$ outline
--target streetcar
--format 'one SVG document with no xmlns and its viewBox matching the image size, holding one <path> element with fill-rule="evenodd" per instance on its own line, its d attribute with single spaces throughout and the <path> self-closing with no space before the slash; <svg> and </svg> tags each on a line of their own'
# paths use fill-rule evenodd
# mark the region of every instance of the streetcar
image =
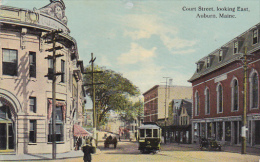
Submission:
<svg viewBox="0 0 260 162">
<path fill-rule="evenodd" d="M 160 127 L 154 122 L 144 122 L 143 125 L 138 128 L 138 141 L 139 145 L 138 150 L 140 150 L 141 153 L 156 153 L 159 149 L 160 151 L 161 143 L 161 137 L 162 131 Z"/>
</svg>

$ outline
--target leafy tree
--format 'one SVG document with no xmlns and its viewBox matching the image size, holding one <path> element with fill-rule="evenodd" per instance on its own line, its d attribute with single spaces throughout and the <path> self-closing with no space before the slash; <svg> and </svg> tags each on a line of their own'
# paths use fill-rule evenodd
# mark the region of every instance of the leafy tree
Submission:
<svg viewBox="0 0 260 162">
<path fill-rule="evenodd" d="M 94 83 L 99 83 L 103 82 L 104 84 L 99 85 L 95 85 L 96 106 L 97 116 L 98 114 L 97 120 L 99 125 L 104 123 L 105 122 L 106 122 L 107 113 L 112 110 L 118 113 L 127 112 L 126 114 L 130 114 L 129 112 L 135 109 L 134 105 L 131 101 L 131 98 L 134 97 L 138 96 L 140 93 L 139 89 L 129 80 L 125 78 L 121 74 L 109 69 L 104 68 L 106 67 L 101 67 L 95 66 L 93 71 L 103 71 L 103 73 L 94 73 Z M 91 98 L 93 101 L 93 88 L 91 84 L 92 80 L 91 70 L 92 72 L 91 66 L 87 66 L 86 69 L 87 74 L 84 75 L 84 84 L 87 84 L 87 93 Z"/>
</svg>

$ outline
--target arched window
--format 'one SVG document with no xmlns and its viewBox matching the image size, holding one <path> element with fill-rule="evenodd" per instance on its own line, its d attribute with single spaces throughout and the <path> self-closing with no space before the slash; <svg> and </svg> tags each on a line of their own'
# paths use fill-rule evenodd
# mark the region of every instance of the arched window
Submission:
<svg viewBox="0 0 260 162">
<path fill-rule="evenodd" d="M 195 116 L 198 116 L 199 114 L 199 95 L 197 91 L 195 94 Z"/>
<path fill-rule="evenodd" d="M 209 88 L 206 88 L 205 93 L 205 114 L 210 114 L 210 101 Z"/>
<path fill-rule="evenodd" d="M 252 74 L 250 78 L 250 107 L 253 108 L 258 108 L 258 96 L 259 98 L 258 89 L 258 76 L 256 72 L 252 73 Z"/>
<path fill-rule="evenodd" d="M 222 113 L 223 111 L 223 91 L 222 86 L 220 83 L 217 87 L 217 111 L 218 113 Z"/>
<path fill-rule="evenodd" d="M 238 111 L 239 107 L 239 103 L 238 105 L 239 101 L 239 95 L 238 90 L 239 86 L 238 88 L 238 83 L 237 79 L 233 79 L 232 84 L 232 111 Z"/>
</svg>

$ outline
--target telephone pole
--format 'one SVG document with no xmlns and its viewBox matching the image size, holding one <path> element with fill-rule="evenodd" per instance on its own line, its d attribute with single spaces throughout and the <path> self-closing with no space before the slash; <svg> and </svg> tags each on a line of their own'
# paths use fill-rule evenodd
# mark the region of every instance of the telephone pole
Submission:
<svg viewBox="0 0 260 162">
<path fill-rule="evenodd" d="M 166 140 L 166 116 L 167 110 L 166 112 L 167 108 L 167 93 L 168 85 L 167 81 L 168 83 L 168 78 L 171 78 L 169 77 L 162 77 L 166 79 L 166 83 L 165 81 L 166 85 L 165 90 L 165 118 L 164 123 L 165 127 L 164 132 L 164 143 L 166 144 L 167 143 Z"/>
<path fill-rule="evenodd" d="M 48 52 L 52 52 L 52 55 L 48 55 L 45 59 L 52 60 L 52 65 L 53 67 L 51 72 L 50 70 L 46 76 L 45 74 L 45 77 L 52 78 L 52 121 L 51 119 L 52 125 L 52 132 L 51 136 L 52 142 L 52 159 L 56 159 L 56 76 L 58 75 L 62 75 L 64 74 L 60 72 L 56 72 L 56 58 L 59 57 L 64 56 L 61 54 L 56 55 L 56 51 L 59 50 L 63 49 L 63 47 L 59 46 L 56 47 L 56 42 L 58 42 L 59 33 L 62 33 L 62 30 L 52 30 L 52 31 L 43 36 L 46 39 L 50 39 L 50 40 L 45 42 L 48 44 L 52 44 L 52 48 L 45 50 Z"/>
<path fill-rule="evenodd" d="M 244 74 L 244 101 L 243 110 L 242 123 L 242 127 L 241 131 L 242 141 L 241 154 L 246 154 L 246 133 L 247 129 L 246 127 L 247 123 L 246 119 L 247 113 L 247 47 L 245 47 L 245 51 L 243 61 L 244 59 L 244 66 L 243 64 Z"/>
<path fill-rule="evenodd" d="M 93 137 L 95 141 L 96 147 L 97 145 L 98 141 L 97 137 L 98 138 L 96 130 L 97 126 L 97 119 L 96 108 L 96 104 L 95 85 L 105 84 L 103 83 L 94 83 L 94 73 L 103 73 L 103 71 L 94 71 L 94 61 L 96 60 L 96 56 L 94 59 L 93 57 L 93 53 L 91 53 L 91 60 L 88 62 L 91 63 L 91 72 L 83 73 L 86 74 L 91 74 L 92 78 L 92 83 L 90 84 L 84 84 L 84 86 L 86 86 L 91 85 L 92 87 L 92 98 L 93 114 L 93 131 L 94 135 Z"/>
</svg>

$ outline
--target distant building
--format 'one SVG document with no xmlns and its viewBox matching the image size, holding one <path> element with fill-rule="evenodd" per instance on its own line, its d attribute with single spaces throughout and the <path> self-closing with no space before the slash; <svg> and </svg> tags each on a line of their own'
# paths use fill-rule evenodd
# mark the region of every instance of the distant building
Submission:
<svg viewBox="0 0 260 162">
<path fill-rule="evenodd" d="M 192 100 L 190 99 L 175 99 L 170 102 L 169 109 L 169 118 L 167 121 L 167 132 L 166 137 L 170 142 L 185 143 L 191 143 L 191 127 L 192 107 Z"/>
<path fill-rule="evenodd" d="M 172 99 L 191 99 L 192 97 L 192 89 L 191 87 L 181 86 L 170 86 L 166 91 L 166 86 L 164 85 L 156 85 L 144 93 L 143 92 L 144 100 L 144 122 L 150 122 L 148 121 L 158 122 L 158 124 L 163 125 L 164 125 L 164 118 L 168 119 L 168 106 Z M 167 98 L 164 97 L 167 95 Z M 166 102 L 166 107 L 165 104 L 165 100 Z"/>
<path fill-rule="evenodd" d="M 1 63 L 0 72 L 0 154 L 13 152 L 18 154 L 31 153 L 52 153 L 52 147 L 52 79 L 51 75 L 44 77 L 48 74 L 52 74 L 53 70 L 53 64 L 52 59 L 45 59 L 53 53 L 45 51 L 47 49 L 52 48 L 52 44 L 46 44 L 43 36 L 48 32 L 55 29 L 61 29 L 64 31 L 60 35 L 60 39 L 56 45 L 64 48 L 56 53 L 64 55 L 57 58 L 56 62 L 57 68 L 57 72 L 61 72 L 56 81 L 56 133 L 57 153 L 71 151 L 74 147 L 74 136 L 76 136 L 74 129 L 75 125 L 81 125 L 83 121 L 82 110 L 85 104 L 82 75 L 84 69 L 83 62 L 79 60 L 79 56 L 75 39 L 70 36 L 70 31 L 67 26 L 67 18 L 65 15 L 65 5 L 62 0 L 57 1 L 51 0 L 51 3 L 39 9 L 30 10 L 5 6 L 1 5 L 0 10 L 0 15 L 1 19 L 0 24 L 1 28 L 0 33 L 0 58 Z"/>
<path fill-rule="evenodd" d="M 219 141 L 230 144 L 241 144 L 241 136 L 242 116 L 244 108 L 244 69 L 243 65 L 244 61 L 244 55 L 246 52 L 248 64 L 246 79 L 247 86 L 246 97 L 247 101 L 246 105 L 247 117 L 247 125 L 248 131 L 246 132 L 247 142 L 250 145 L 260 145 L 260 118 L 259 101 L 260 97 L 259 93 L 260 53 L 260 44 L 259 40 L 260 34 L 260 23 L 259 23 L 228 42 L 219 48 L 215 50 L 197 62 L 197 67 L 196 71 L 189 81 L 192 83 L 193 91 L 193 121 L 192 119 L 193 142 L 198 142 L 200 137 L 204 137 L 208 138 L 212 137 Z"/>
</svg>

